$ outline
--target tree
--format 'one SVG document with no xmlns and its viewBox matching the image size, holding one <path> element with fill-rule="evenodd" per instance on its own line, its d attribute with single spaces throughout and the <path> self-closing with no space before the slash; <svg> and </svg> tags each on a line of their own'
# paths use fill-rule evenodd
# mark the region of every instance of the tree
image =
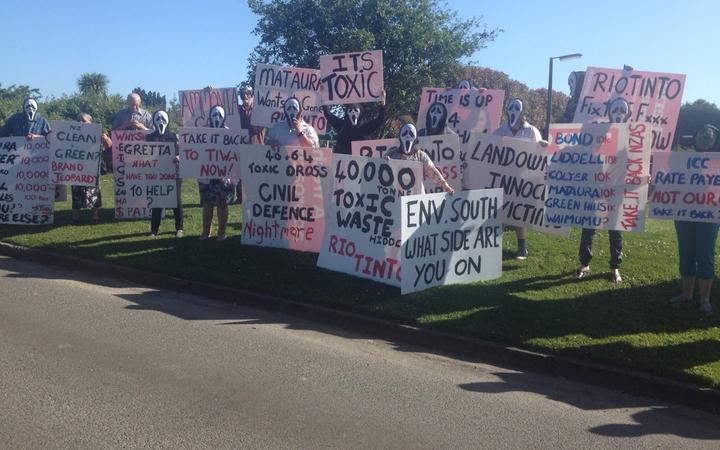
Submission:
<svg viewBox="0 0 720 450">
<path fill-rule="evenodd" d="M 140 87 L 136 87 L 132 92 L 136 93 L 140 96 L 142 104 L 148 109 L 153 110 L 165 110 L 167 102 L 165 96 L 161 96 L 159 92 L 153 91 L 146 91 Z"/>
<path fill-rule="evenodd" d="M 22 110 L 24 99 L 31 97 L 39 100 L 42 97 L 39 90 L 25 85 L 12 85 L 4 89 L 0 84 L 0 124 L 2 124 L 12 115 Z M 40 106 L 42 110 L 42 104 Z"/>
<path fill-rule="evenodd" d="M 455 12 L 446 10 L 434 0 L 294 0 L 290 2 L 282 0 L 248 0 L 249 7 L 259 18 L 254 32 L 261 40 L 250 59 L 249 80 L 254 80 L 255 66 L 259 63 L 264 63 L 313 68 L 319 66 L 319 55 L 378 49 L 384 50 L 384 77 L 388 103 L 388 121 L 400 114 L 409 112 L 414 116 L 419 108 L 419 97 L 422 87 L 454 84 L 456 72 L 462 60 L 471 56 L 503 31 L 498 29 L 489 30 L 475 18 L 460 21 Z"/>
<path fill-rule="evenodd" d="M 102 96 L 107 96 L 107 87 L 109 82 L 108 78 L 103 74 L 94 72 L 92 73 L 82 73 L 77 83 L 80 94 L 84 96 L 91 96 L 95 95 Z"/>
</svg>

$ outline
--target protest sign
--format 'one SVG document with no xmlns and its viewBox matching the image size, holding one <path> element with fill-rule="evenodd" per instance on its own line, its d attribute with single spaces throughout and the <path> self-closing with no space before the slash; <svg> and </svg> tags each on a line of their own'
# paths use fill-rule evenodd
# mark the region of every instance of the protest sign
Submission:
<svg viewBox="0 0 720 450">
<path fill-rule="evenodd" d="M 180 178 L 229 178 L 236 182 L 240 176 L 240 164 L 239 157 L 240 145 L 249 144 L 249 136 L 247 130 L 238 129 L 234 130 L 219 128 L 199 128 L 189 127 L 179 129 L 178 133 L 180 153 Z"/>
<path fill-rule="evenodd" d="M 650 133 L 644 124 L 586 124 L 550 125 L 550 156 L 547 171 L 547 191 L 545 203 L 546 224 L 554 225 L 598 229 L 641 232 L 644 228 L 650 160 Z"/>
<path fill-rule="evenodd" d="M 243 192 L 243 223 L 242 244 L 281 248 L 318 253 L 322 244 L 325 226 L 325 199 L 330 197 L 330 183 L 325 182 L 329 177 L 332 159 L 332 150 L 328 148 L 281 147 L 277 150 L 267 146 L 254 145 L 242 147 L 241 169 Z"/>
<path fill-rule="evenodd" d="M 120 151 L 119 147 L 121 143 L 144 141 L 146 132 L 141 130 L 133 130 L 117 131 L 112 131 L 113 176 L 115 183 L 115 219 L 133 219 L 148 218 L 152 215 L 146 198 L 138 197 L 129 197 L 126 189 L 125 170 L 124 153 Z"/>
<path fill-rule="evenodd" d="M 383 63 L 383 50 L 375 50 L 329 55 L 320 55 L 320 71 L 322 104 L 326 105 L 377 102 L 382 101 L 384 86 Z"/>
<path fill-rule="evenodd" d="M 653 188 L 650 195 L 650 217 L 661 219 L 680 220 L 703 222 L 720 223 L 720 154 L 707 152 L 700 153 L 690 152 L 655 152 L 652 158 L 652 182 Z"/>
<path fill-rule="evenodd" d="M 425 151 L 451 187 L 456 191 L 462 190 L 462 181 L 459 137 L 455 134 L 444 134 L 446 135 L 420 136 L 416 144 L 417 148 Z M 443 188 L 438 186 L 433 180 L 428 179 L 424 181 L 425 192 L 429 193 L 438 192 L 444 192 Z"/>
<path fill-rule="evenodd" d="M 71 185 L 95 187 L 98 183 L 101 149 L 101 142 L 100 137 L 102 130 L 100 124 L 63 121 L 51 121 L 51 127 L 52 131 L 48 136 L 50 147 L 51 182 L 58 185 Z"/>
<path fill-rule="evenodd" d="M 503 200 L 502 189 L 464 191 L 451 195 L 444 193 L 405 196 L 401 198 L 402 234 L 402 256 L 401 260 L 402 274 L 401 290 L 402 294 L 420 291 L 435 286 L 473 282 L 498 278 L 502 273 L 502 223 L 500 210 Z"/>
<path fill-rule="evenodd" d="M 326 208 L 327 214 L 325 233 L 317 264 L 320 267 L 369 279 L 394 286 L 400 287 L 400 255 L 401 235 L 400 196 L 420 193 L 423 179 L 421 163 L 412 161 L 374 159 L 335 154 L 333 164 L 329 204 Z"/>
<path fill-rule="evenodd" d="M 241 122 L 236 89 L 232 87 L 230 88 L 184 90 L 178 91 L 181 110 L 182 127 L 207 127 L 209 118 L 210 111 L 213 106 L 221 106 L 225 112 L 225 125 L 232 130 L 241 130 Z"/>
<path fill-rule="evenodd" d="M 422 91 L 418 116 L 417 126 L 419 133 L 428 135 L 443 134 L 443 130 L 438 130 L 433 122 L 442 122 L 443 116 L 447 118 L 447 126 L 458 134 L 461 143 L 468 143 L 471 131 L 485 132 L 492 133 L 500 124 L 502 114 L 505 90 L 488 89 L 483 91 L 473 89 L 455 89 L 433 88 L 425 87 Z M 431 106 L 436 102 L 443 106 L 431 110 Z"/>
<path fill-rule="evenodd" d="M 326 120 L 320 108 L 321 103 L 320 86 L 320 70 L 261 64 L 256 65 L 253 111 L 251 121 L 252 125 L 271 128 L 277 123 L 285 119 L 283 109 L 286 100 L 292 97 L 297 98 L 301 106 L 303 119 L 314 128 L 318 134 L 324 134 L 326 130 Z"/>
<path fill-rule="evenodd" d="M 149 208 L 177 208 L 177 164 L 175 160 L 175 144 L 171 142 L 121 142 L 118 149 L 123 155 L 125 166 L 125 180 L 127 196 L 134 202 L 145 199 Z"/>
<path fill-rule="evenodd" d="M 388 139 L 369 140 L 355 141 L 351 141 L 351 151 L 353 156 L 357 156 L 373 158 L 382 158 L 385 153 L 398 147 L 399 142 L 397 138 L 392 138 Z"/>
<path fill-rule="evenodd" d="M 24 137 L 12 137 L 8 138 L 0 138 L 0 223 L 5 224 L 34 225 L 53 224 L 54 195 L 55 191 L 54 185 L 50 183 L 49 144 L 45 139 L 28 140 Z"/>
<path fill-rule="evenodd" d="M 466 165 L 463 175 L 463 184 L 466 189 L 479 189 L 502 188 L 504 192 L 502 210 L 503 224 L 531 228 L 539 231 L 563 236 L 567 236 L 569 229 L 546 225 L 545 220 L 544 204 L 546 193 L 545 179 L 548 151 L 539 144 L 526 140 L 499 136 L 483 133 L 473 132 L 467 145 Z"/>
<path fill-rule="evenodd" d="M 685 81 L 685 74 L 677 74 L 588 67 L 585 76 L 576 109 L 573 122 L 578 123 L 606 122 L 616 108 L 613 100 L 622 99 L 628 102 L 630 109 L 623 120 L 633 123 L 642 123 L 651 133 L 651 150 L 669 151 L 672 145 L 677 123 Z"/>
</svg>

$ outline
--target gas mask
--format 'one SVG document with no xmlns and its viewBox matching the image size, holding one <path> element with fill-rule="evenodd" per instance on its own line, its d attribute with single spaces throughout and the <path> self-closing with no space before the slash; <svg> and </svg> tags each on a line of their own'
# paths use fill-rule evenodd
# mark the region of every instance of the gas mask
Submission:
<svg viewBox="0 0 720 450">
<path fill-rule="evenodd" d="M 402 152 L 407 155 L 411 154 L 413 147 L 415 141 L 417 137 L 417 133 L 416 129 L 414 125 L 408 123 L 403 125 L 400 129 L 399 135 L 400 147 Z"/>
<path fill-rule="evenodd" d="M 443 103 L 437 102 L 433 102 L 428 110 L 426 118 L 426 128 L 430 131 L 427 135 L 439 134 L 443 132 L 447 121 L 447 108 Z"/>
<path fill-rule="evenodd" d="M 353 126 L 357 125 L 360 115 L 361 111 L 359 106 L 357 105 L 351 105 L 346 109 L 345 114 L 347 115 L 348 119 Z"/>
<path fill-rule="evenodd" d="M 156 129 L 160 135 L 164 135 L 168 125 L 169 121 L 168 114 L 164 111 L 161 110 L 156 112 L 153 116 L 153 122 Z"/>
<path fill-rule="evenodd" d="M 24 103 L 23 108 L 26 114 L 28 121 L 33 121 L 35 117 L 38 108 L 37 103 L 34 99 L 26 99 Z"/>
<path fill-rule="evenodd" d="M 459 89 L 463 89 L 467 90 L 471 89 L 471 85 L 469 80 L 460 80 L 457 85 L 456 88 Z"/>
<path fill-rule="evenodd" d="M 285 102 L 284 107 L 284 111 L 288 124 L 292 126 L 294 120 L 299 119 L 300 113 L 300 103 L 296 98 L 292 97 Z"/>
<path fill-rule="evenodd" d="M 512 99 L 508 104 L 506 108 L 506 116 L 508 124 L 512 130 L 517 130 L 522 125 L 523 105 L 522 101 L 518 99 Z"/>
<path fill-rule="evenodd" d="M 210 119 L 209 122 L 211 128 L 220 128 L 224 127 L 225 121 L 225 112 L 223 107 L 216 105 L 211 108 L 209 116 Z"/>
<path fill-rule="evenodd" d="M 611 123 L 622 123 L 627 122 L 631 114 L 630 109 L 628 102 L 621 98 L 617 98 L 608 103 L 608 116 Z"/>
</svg>

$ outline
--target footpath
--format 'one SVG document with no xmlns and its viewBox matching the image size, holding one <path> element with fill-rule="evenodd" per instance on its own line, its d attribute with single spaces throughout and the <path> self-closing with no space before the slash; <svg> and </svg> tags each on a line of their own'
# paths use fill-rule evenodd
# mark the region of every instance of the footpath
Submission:
<svg viewBox="0 0 720 450">
<path fill-rule="evenodd" d="M 107 263 L 35 249 L 22 247 L 0 242 L 0 254 L 44 264 L 61 266 L 71 270 L 86 272 L 107 277 L 110 273 L 114 277 L 153 288 L 193 294 L 221 301 L 259 309 L 274 311 L 311 320 L 329 323 L 364 337 L 390 341 L 418 347 L 426 351 L 461 359 L 498 365 L 518 370 L 536 372 L 601 386 L 630 394 L 688 406 L 720 415 L 720 391 L 651 375 L 636 371 L 508 346 L 458 334 L 424 328 L 340 310 L 257 293 L 251 291 L 186 280 L 169 276 Z"/>
</svg>

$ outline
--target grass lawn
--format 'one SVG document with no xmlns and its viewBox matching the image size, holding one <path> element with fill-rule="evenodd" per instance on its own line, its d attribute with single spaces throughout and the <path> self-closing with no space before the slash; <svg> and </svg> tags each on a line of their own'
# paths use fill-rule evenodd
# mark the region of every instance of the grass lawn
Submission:
<svg viewBox="0 0 720 450">
<path fill-rule="evenodd" d="M 104 176 L 102 182 L 104 207 L 99 225 L 70 226 L 70 201 L 57 204 L 54 227 L 0 226 L 1 241 L 148 270 L 184 278 L 232 286 L 393 319 L 414 324 L 462 332 L 489 340 L 626 367 L 713 387 L 720 387 L 720 314 L 703 315 L 690 305 L 670 305 L 667 300 L 679 291 L 675 232 L 671 221 L 648 221 L 645 234 L 625 234 L 622 286 L 607 282 L 608 241 L 606 232 L 596 234 L 591 277 L 579 282 L 572 276 L 577 265 L 578 229 L 566 239 L 531 232 L 528 241 L 530 256 L 525 262 L 511 259 L 515 246 L 514 232 L 504 233 L 505 258 L 502 278 L 489 282 L 436 288 L 412 295 L 401 296 L 398 289 L 315 267 L 317 255 L 240 245 L 240 207 L 232 205 L 228 241 L 199 241 L 202 215 L 195 181 L 183 183 L 186 238 L 176 240 L 171 210 L 161 226 L 161 235 L 155 239 L 149 238 L 149 221 L 113 221 L 112 177 Z M 719 285 L 712 300 L 716 310 L 720 309 Z"/>
</svg>

